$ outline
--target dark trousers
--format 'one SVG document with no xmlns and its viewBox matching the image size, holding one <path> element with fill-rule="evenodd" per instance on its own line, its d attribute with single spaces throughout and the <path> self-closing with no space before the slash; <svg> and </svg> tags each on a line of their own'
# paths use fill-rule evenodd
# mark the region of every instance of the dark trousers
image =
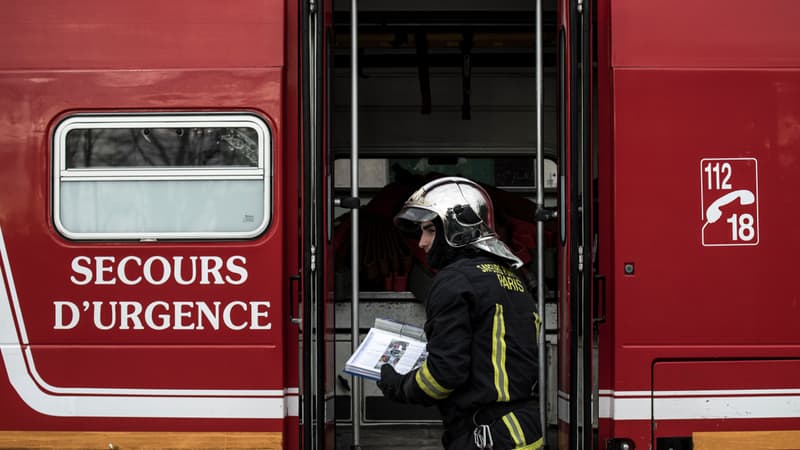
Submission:
<svg viewBox="0 0 800 450">
<path fill-rule="evenodd" d="M 448 450 L 464 450 L 477 448 L 474 442 L 473 430 L 479 425 L 488 425 L 491 433 L 493 444 L 493 450 L 508 450 L 534 443 L 542 437 L 542 429 L 538 402 L 532 399 L 510 403 L 497 403 L 480 408 L 468 417 L 462 419 L 446 429 L 443 439 L 444 448 Z"/>
</svg>

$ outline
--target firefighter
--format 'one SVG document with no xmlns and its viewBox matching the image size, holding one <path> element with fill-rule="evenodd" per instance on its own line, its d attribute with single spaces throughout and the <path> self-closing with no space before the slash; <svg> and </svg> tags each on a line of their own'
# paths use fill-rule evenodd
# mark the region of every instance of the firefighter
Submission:
<svg viewBox="0 0 800 450">
<path fill-rule="evenodd" d="M 470 180 L 458 177 L 446 177 L 429 182 L 411 195 L 395 218 L 395 224 L 403 230 L 421 232 L 419 246 L 425 250 L 429 264 L 438 270 L 426 301 L 426 331 L 428 356 L 422 366 L 404 375 L 398 374 L 390 364 L 383 365 L 378 385 L 384 396 L 398 402 L 438 406 L 443 419 L 444 431 L 442 441 L 446 449 L 492 448 L 497 449 L 536 449 L 542 447 L 542 432 L 538 402 L 533 396 L 538 377 L 538 334 L 540 322 L 534 299 L 514 270 L 522 263 L 494 233 L 493 205 L 485 190 Z"/>
</svg>

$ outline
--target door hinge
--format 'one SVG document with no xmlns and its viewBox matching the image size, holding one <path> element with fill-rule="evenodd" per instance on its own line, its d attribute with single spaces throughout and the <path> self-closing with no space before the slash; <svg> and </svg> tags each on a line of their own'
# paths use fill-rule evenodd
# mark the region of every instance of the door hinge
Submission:
<svg viewBox="0 0 800 450">
<path fill-rule="evenodd" d="M 577 269 L 578 267 L 578 272 L 582 272 L 583 270 L 584 256 L 583 245 L 579 245 L 577 251 L 578 249 L 578 262 Z"/>
<path fill-rule="evenodd" d="M 584 0 L 578 0 L 577 3 L 577 12 L 582 15 L 583 9 Z"/>
<path fill-rule="evenodd" d="M 310 250 L 310 272 L 313 272 L 312 273 L 316 271 L 316 246 L 311 245 Z"/>
</svg>

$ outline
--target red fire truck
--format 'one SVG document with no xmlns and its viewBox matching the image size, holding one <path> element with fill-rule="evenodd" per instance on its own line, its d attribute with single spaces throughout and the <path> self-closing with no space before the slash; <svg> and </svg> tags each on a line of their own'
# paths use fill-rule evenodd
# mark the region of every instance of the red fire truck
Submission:
<svg viewBox="0 0 800 450">
<path fill-rule="evenodd" d="M 0 63 L 0 448 L 226 448 L 325 449 L 358 447 L 379 431 L 398 434 L 408 447 L 419 448 L 438 430 L 435 410 L 391 405 L 374 386 L 342 374 L 343 362 L 376 316 L 422 324 L 425 291 L 432 275 L 414 242 L 393 229 L 390 218 L 408 194 L 431 177 L 462 174 L 486 185 L 496 204 L 499 233 L 525 263 L 523 270 L 544 316 L 539 393 L 548 449 L 680 449 L 797 448 L 800 444 L 800 302 L 793 290 L 791 257 L 800 246 L 793 232 L 795 174 L 800 173 L 800 42 L 795 2 L 582 0 L 413 1 L 396 4 L 366 0 L 19 1 L 4 0 Z"/>
</svg>

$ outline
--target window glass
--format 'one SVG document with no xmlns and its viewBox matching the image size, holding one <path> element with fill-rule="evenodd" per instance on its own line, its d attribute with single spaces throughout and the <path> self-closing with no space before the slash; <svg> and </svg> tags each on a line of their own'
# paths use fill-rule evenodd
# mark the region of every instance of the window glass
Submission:
<svg viewBox="0 0 800 450">
<path fill-rule="evenodd" d="M 94 167 L 170 167 L 236 166 L 257 167 L 259 154 L 257 131 L 251 128 L 207 128 L 196 127 L 192 128 L 133 128 L 111 129 L 75 129 L 68 132 L 66 138 L 66 169 Z"/>
<path fill-rule="evenodd" d="M 58 126 L 54 135 L 54 220 L 59 232 L 72 239 L 200 239 L 253 237 L 263 232 L 271 219 L 271 138 L 266 123 L 252 115 L 220 115 L 128 116 L 76 116 L 68 118 Z"/>
</svg>

